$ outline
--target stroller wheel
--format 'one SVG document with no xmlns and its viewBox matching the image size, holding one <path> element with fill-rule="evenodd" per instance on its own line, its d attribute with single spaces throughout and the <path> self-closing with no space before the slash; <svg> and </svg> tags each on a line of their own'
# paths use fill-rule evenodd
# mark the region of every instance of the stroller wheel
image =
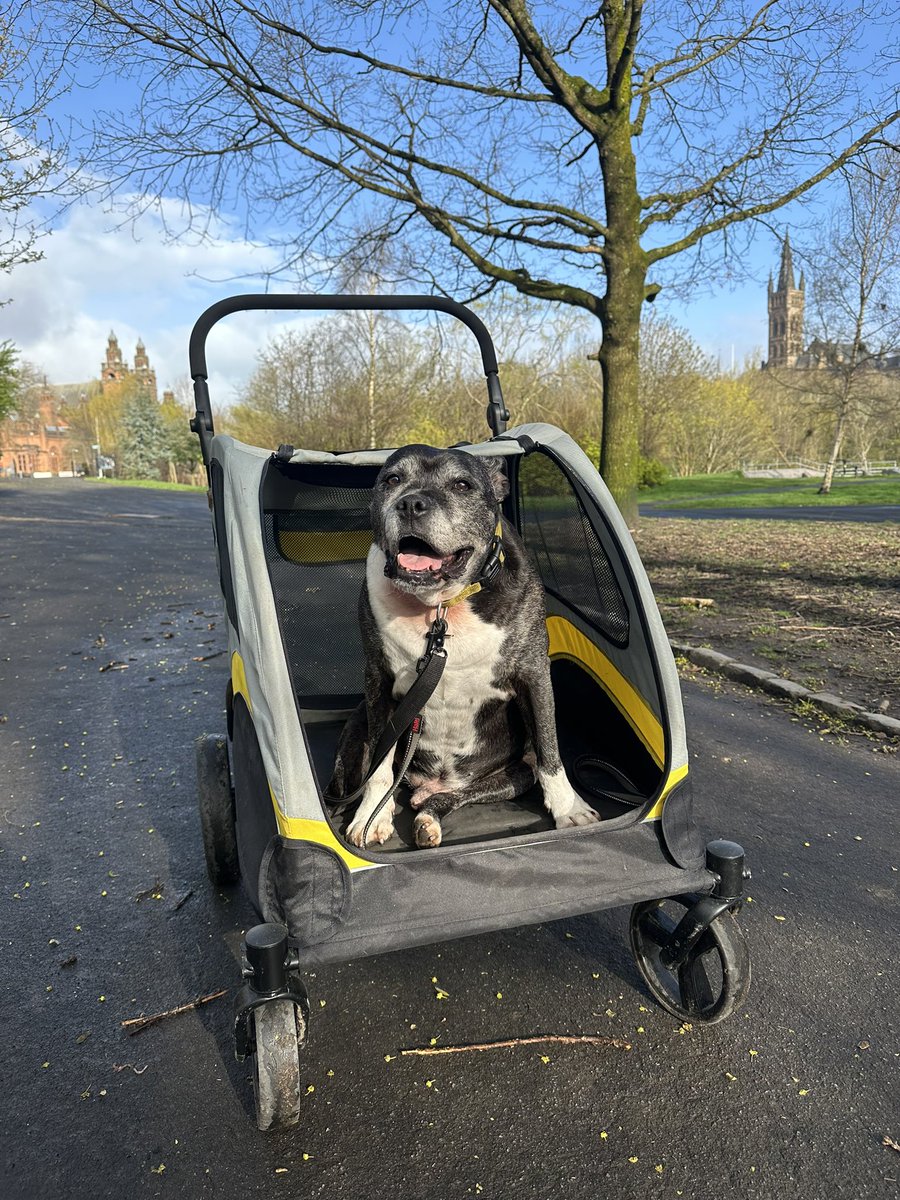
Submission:
<svg viewBox="0 0 900 1200">
<path fill-rule="evenodd" d="M 230 777 L 226 739 L 212 735 L 204 735 L 196 740 L 196 754 L 199 808 L 204 849 L 209 877 L 215 884 L 228 884 L 236 882 L 240 874 L 236 835 L 234 799 Z"/>
<path fill-rule="evenodd" d="M 254 1010 L 253 1017 L 255 1032 L 255 1052 L 253 1056 L 253 1083 L 257 1125 L 260 1130 L 283 1130 L 296 1125 L 299 1119 L 300 1103 L 300 1072 L 298 1047 L 302 1037 L 303 1015 L 291 1000 L 275 1000 Z"/>
<path fill-rule="evenodd" d="M 630 941 L 638 968 L 654 997 L 666 1011 L 685 1020 L 713 1024 L 724 1019 L 744 1002 L 749 988 L 751 972 L 748 946 L 734 916 L 728 910 L 715 917 L 681 965 L 670 970 L 661 960 L 661 950 L 691 904 L 690 898 L 679 897 L 640 903 L 632 908 L 630 923 Z"/>
</svg>

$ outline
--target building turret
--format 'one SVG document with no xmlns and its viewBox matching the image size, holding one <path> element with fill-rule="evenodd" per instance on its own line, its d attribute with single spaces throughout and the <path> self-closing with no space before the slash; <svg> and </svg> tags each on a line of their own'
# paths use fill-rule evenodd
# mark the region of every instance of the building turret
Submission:
<svg viewBox="0 0 900 1200">
<path fill-rule="evenodd" d="M 121 350 L 114 332 L 110 331 L 108 340 L 105 360 L 101 363 L 100 374 L 102 381 L 119 381 L 124 378 L 127 373 L 127 367 L 123 362 Z"/>
<path fill-rule="evenodd" d="M 799 287 L 795 287 L 793 262 L 789 236 L 787 233 L 783 243 L 777 289 L 773 288 L 771 274 L 768 289 L 769 347 L 767 367 L 793 367 L 802 352 L 805 297 L 805 278 L 801 272 Z"/>
<path fill-rule="evenodd" d="M 143 342 L 139 339 L 136 346 L 134 360 L 134 375 L 144 389 L 156 400 L 157 396 L 157 383 L 155 370 L 151 368 L 148 356 Z"/>
</svg>

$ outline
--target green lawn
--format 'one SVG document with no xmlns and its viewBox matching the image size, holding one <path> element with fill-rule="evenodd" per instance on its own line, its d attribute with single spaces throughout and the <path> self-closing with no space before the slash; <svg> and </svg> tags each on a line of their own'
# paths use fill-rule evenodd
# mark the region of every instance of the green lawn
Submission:
<svg viewBox="0 0 900 1200">
<path fill-rule="evenodd" d="M 154 480 L 127 480 L 103 478 L 104 479 L 91 479 L 91 483 L 101 483 L 112 487 L 121 486 L 200 493 L 207 491 L 205 487 Z"/>
<path fill-rule="evenodd" d="M 900 476 L 845 480 L 839 477 L 834 480 L 831 492 L 824 496 L 818 494 L 820 479 L 746 479 L 734 473 L 672 479 L 662 486 L 643 490 L 639 494 L 639 501 L 666 507 L 690 508 L 725 507 L 757 507 L 863 505 L 900 505 Z"/>
</svg>

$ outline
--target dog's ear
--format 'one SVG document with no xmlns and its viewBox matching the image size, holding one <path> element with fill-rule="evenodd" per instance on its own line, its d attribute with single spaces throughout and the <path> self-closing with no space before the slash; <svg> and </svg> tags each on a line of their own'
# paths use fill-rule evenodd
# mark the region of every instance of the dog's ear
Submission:
<svg viewBox="0 0 900 1200">
<path fill-rule="evenodd" d="M 497 501 L 501 501 L 509 494 L 509 481 L 504 469 L 504 460 L 500 457 L 490 457 L 481 459 L 489 475 L 494 496 Z"/>
</svg>

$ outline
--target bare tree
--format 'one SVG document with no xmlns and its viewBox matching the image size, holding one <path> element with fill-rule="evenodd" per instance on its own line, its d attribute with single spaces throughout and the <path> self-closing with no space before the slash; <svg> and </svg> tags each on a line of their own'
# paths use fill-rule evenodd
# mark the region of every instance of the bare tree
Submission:
<svg viewBox="0 0 900 1200">
<path fill-rule="evenodd" d="M 811 293 L 812 343 L 803 358 L 799 384 L 831 422 L 833 431 L 820 493 L 829 493 L 847 435 L 855 432 L 862 447 L 872 444 L 863 429 L 887 409 L 895 408 L 900 394 L 900 152 L 884 146 L 844 169 L 845 197 L 822 229 L 809 258 L 813 273 Z"/>
<path fill-rule="evenodd" d="M 649 320 L 645 320 L 641 339 L 639 365 L 640 452 L 645 459 L 670 460 L 674 459 L 672 435 L 674 431 L 689 428 L 692 410 L 700 394 L 704 382 L 714 375 L 714 363 L 694 341 L 687 330 L 675 323 L 654 314 Z"/>
<path fill-rule="evenodd" d="M 48 50 L 40 51 L 44 15 L 25 0 L 0 4 L 0 271 L 7 272 L 16 266 L 42 257 L 35 245 L 39 237 L 39 221 L 32 207 L 33 202 L 52 193 L 60 196 L 73 190 L 73 171 L 66 167 L 66 146 L 46 114 L 47 107 L 62 90 L 61 65 Z"/>
<path fill-rule="evenodd" d="M 638 456 L 638 348 L 642 306 L 667 283 L 740 258 L 736 232 L 808 193 L 898 120 L 897 88 L 878 87 L 877 50 L 862 62 L 857 30 L 867 28 L 871 45 L 888 44 L 896 4 L 823 0 L 605 0 L 589 5 L 537 5 L 524 0 L 457 0 L 447 4 L 365 0 L 94 0 L 90 5 L 44 0 L 78 27 L 73 45 L 109 70 L 131 70 L 144 87 L 140 107 L 128 120 L 101 113 L 102 150 L 115 181 L 154 194 L 173 189 L 213 207 L 245 203 L 257 219 L 274 214 L 286 238 L 286 265 L 337 260 L 365 224 L 362 251 L 387 239 L 406 239 L 408 275 L 460 296 L 483 294 L 498 285 L 584 310 L 599 320 L 603 407 L 601 468 L 620 504 L 630 508 Z"/>
</svg>

